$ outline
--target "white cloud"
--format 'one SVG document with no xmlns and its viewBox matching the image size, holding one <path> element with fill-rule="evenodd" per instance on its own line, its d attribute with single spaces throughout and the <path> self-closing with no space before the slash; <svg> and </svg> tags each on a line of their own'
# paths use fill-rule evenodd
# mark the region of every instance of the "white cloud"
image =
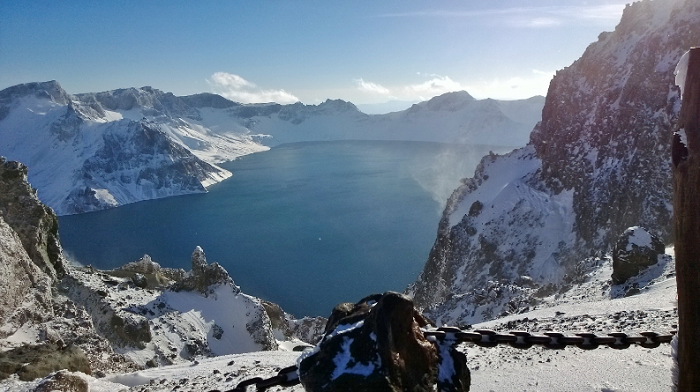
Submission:
<svg viewBox="0 0 700 392">
<path fill-rule="evenodd" d="M 478 19 L 482 21 L 491 21 L 495 23 L 521 27 L 539 28 L 566 25 L 572 22 L 579 21 L 589 23 L 596 20 L 607 22 L 619 20 L 626 5 L 625 1 L 617 4 L 587 5 L 574 5 L 554 6 L 497 8 L 477 10 L 432 10 L 378 15 L 378 17 L 427 17 L 450 18 L 463 18 Z"/>
<path fill-rule="evenodd" d="M 465 89 L 476 98 L 511 99 L 523 99 L 538 95 L 546 95 L 549 84 L 555 72 L 548 72 L 536 70 L 532 70 L 530 74 L 526 75 L 516 76 L 504 79 L 496 79 L 487 81 L 483 80 L 469 83 Z"/>
<path fill-rule="evenodd" d="M 207 81 L 212 88 L 213 92 L 233 101 L 244 103 L 259 103 L 276 102 L 282 104 L 287 104 L 299 101 L 298 98 L 284 90 L 266 90 L 258 88 L 255 84 L 246 80 L 238 75 L 222 72 L 215 72 Z"/>
<path fill-rule="evenodd" d="M 389 95 L 391 94 L 390 90 L 383 86 L 372 82 L 366 82 L 362 78 L 354 80 L 358 87 L 361 91 L 376 94 L 385 95 Z"/>
<path fill-rule="evenodd" d="M 536 95 L 546 95 L 549 84 L 555 73 L 537 70 L 531 70 L 529 73 L 503 78 L 462 82 L 453 80 L 449 76 L 421 73 L 416 74 L 425 81 L 412 84 L 386 87 L 380 84 L 367 82 L 362 79 L 355 80 L 357 87 L 355 91 L 360 91 L 365 94 L 371 94 L 369 101 L 376 103 L 385 102 L 387 98 L 400 101 L 415 102 L 425 101 L 437 96 L 450 92 L 461 91 L 466 91 L 477 99 L 483 99 L 487 98 L 508 100 L 529 98 Z M 378 101 L 382 97 L 384 101 Z"/>
<path fill-rule="evenodd" d="M 542 28 L 553 27 L 561 25 L 563 22 L 559 19 L 548 17 L 536 17 L 524 20 L 521 22 L 514 22 L 522 27 L 538 28 Z"/>
<path fill-rule="evenodd" d="M 458 82 L 454 81 L 447 76 L 443 76 L 433 75 L 433 78 L 424 82 L 405 87 L 405 91 L 410 95 L 412 94 L 422 98 L 428 97 L 429 98 L 449 92 L 465 90 L 465 88 Z"/>
<path fill-rule="evenodd" d="M 383 103 L 387 99 L 415 102 L 423 101 L 442 94 L 449 92 L 464 90 L 464 86 L 448 77 L 432 74 L 417 73 L 419 77 L 426 80 L 418 83 L 407 85 L 399 85 L 387 87 L 378 83 L 368 82 L 363 79 L 358 79 L 354 80 L 358 90 L 368 97 L 370 101 L 375 101 L 378 99 L 384 99 Z"/>
</svg>

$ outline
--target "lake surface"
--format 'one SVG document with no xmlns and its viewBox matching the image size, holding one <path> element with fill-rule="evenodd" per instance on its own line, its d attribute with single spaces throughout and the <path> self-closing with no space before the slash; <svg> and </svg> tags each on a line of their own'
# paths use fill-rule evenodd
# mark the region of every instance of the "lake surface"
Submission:
<svg viewBox="0 0 700 392">
<path fill-rule="evenodd" d="M 108 210 L 59 218 L 61 242 L 68 257 L 83 264 L 105 269 L 117 267 L 147 254 L 163 266 L 190 269 L 190 256 L 196 246 L 202 246 L 208 261 L 222 264 L 244 292 L 280 304 L 285 310 L 298 316 L 317 315 L 328 316 L 338 302 L 355 302 L 367 295 L 389 290 L 403 291 L 420 273 L 435 239 L 438 222 L 446 199 L 464 177 L 471 177 L 477 164 L 489 151 L 506 152 L 511 148 L 480 146 L 462 146 L 417 142 L 340 141 L 300 143 L 284 145 L 220 165 L 234 173 L 233 177 L 210 188 L 208 193 L 174 197 L 131 204 Z"/>
</svg>

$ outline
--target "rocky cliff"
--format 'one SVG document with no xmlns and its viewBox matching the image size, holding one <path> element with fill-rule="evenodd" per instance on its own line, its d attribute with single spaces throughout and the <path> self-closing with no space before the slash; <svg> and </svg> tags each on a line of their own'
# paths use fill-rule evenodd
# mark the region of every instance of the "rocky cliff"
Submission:
<svg viewBox="0 0 700 392">
<path fill-rule="evenodd" d="M 57 283 L 70 276 L 71 269 L 64 259 L 57 233 L 57 219 L 55 213 L 39 201 L 35 190 L 27 183 L 27 167 L 20 163 L 6 160 L 0 156 L 0 352 L 0 380 L 16 372 L 22 380 L 32 379 L 63 368 L 98 373 L 132 370 L 138 367 L 122 355 L 114 353 L 109 343 L 96 332 L 90 315 L 82 308 L 69 299 L 56 293 Z"/>
<path fill-rule="evenodd" d="M 522 310 L 547 295 L 565 290 L 592 267 L 586 257 L 607 253 L 628 226 L 643 226 L 667 242 L 671 239 L 671 194 L 670 139 L 680 104 L 678 88 L 674 84 L 674 67 L 685 50 L 700 43 L 700 3 L 689 0 L 647 0 L 627 6 L 615 32 L 601 34 L 597 42 L 591 44 L 579 60 L 556 74 L 551 83 L 540 123 L 534 129 L 528 146 L 504 156 L 486 156 L 473 177 L 465 180 L 448 201 L 429 260 L 417 282 L 408 289 L 419 305 L 430 309 L 430 315 L 446 323 L 471 323 Z"/>
</svg>

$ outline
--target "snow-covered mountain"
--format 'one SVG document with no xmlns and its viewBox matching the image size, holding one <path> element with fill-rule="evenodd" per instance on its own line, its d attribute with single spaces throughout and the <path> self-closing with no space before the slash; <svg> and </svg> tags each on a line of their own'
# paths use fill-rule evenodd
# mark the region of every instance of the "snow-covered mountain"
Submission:
<svg viewBox="0 0 700 392">
<path fill-rule="evenodd" d="M 474 323 L 511 313 L 517 313 L 555 292 L 564 292 L 597 266 L 588 258 L 610 251 L 617 239 L 630 226 L 643 226 L 666 242 L 671 238 L 671 191 L 670 140 L 680 105 L 679 90 L 674 83 L 674 68 L 682 54 L 691 47 L 700 44 L 700 3 L 693 0 L 646 0 L 627 6 L 615 32 L 601 34 L 597 42 L 591 44 L 579 60 L 556 74 L 550 85 L 541 121 L 534 130 L 527 146 L 503 156 L 486 156 L 471 177 L 450 197 L 439 226 L 437 239 L 419 279 L 409 289 L 420 306 L 429 308 L 428 315 L 445 323 Z"/>
<path fill-rule="evenodd" d="M 174 97 L 149 88 L 120 90 L 104 94 L 73 96 L 67 94 L 55 81 L 14 86 L 0 92 L 0 154 L 27 164 L 30 168 L 31 181 L 40 192 L 41 199 L 60 214 L 71 214 L 102 209 L 142 200 L 189 193 L 204 192 L 207 186 L 229 177 L 231 173 L 218 167 L 213 163 L 235 158 L 240 155 L 265 149 L 248 138 L 222 132 L 216 134 L 203 127 L 179 121 L 177 116 L 187 110 L 167 100 L 171 96 L 176 104 L 181 102 Z"/>
<path fill-rule="evenodd" d="M 444 94 L 414 105 L 403 111 L 379 115 L 368 115 L 361 112 L 351 103 L 339 100 L 328 100 L 316 106 L 299 103 L 288 105 L 269 104 L 261 105 L 248 105 L 230 109 L 238 119 L 247 119 L 244 123 L 252 133 L 270 136 L 264 143 L 271 146 L 283 143 L 318 140 L 400 140 L 493 145 L 515 147 L 524 145 L 532 128 L 540 119 L 544 98 L 540 96 L 518 101 L 476 100 L 465 91 Z"/>
<path fill-rule="evenodd" d="M 214 94 L 206 93 L 180 97 L 149 87 L 121 89 L 107 92 L 70 95 L 55 81 L 14 86 L 0 92 L 0 155 L 25 163 L 30 167 L 30 180 L 39 191 L 40 198 L 60 215 L 98 210 L 137 201 L 190 193 L 205 192 L 208 186 L 228 177 L 232 174 L 216 165 L 247 154 L 267 150 L 270 146 L 289 142 L 350 139 L 381 140 L 411 140 L 516 146 L 525 145 L 530 128 L 539 120 L 544 97 L 536 97 L 522 101 L 475 100 L 465 92 L 447 94 L 416 105 L 403 112 L 372 116 L 361 113 L 352 103 L 331 99 L 319 105 L 239 104 Z"/>
</svg>

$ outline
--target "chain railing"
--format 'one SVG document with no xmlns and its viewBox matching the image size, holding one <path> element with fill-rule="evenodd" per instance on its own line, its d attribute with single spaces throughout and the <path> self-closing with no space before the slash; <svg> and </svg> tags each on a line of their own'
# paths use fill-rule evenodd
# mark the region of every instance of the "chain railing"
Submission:
<svg viewBox="0 0 700 392">
<path fill-rule="evenodd" d="M 626 349 L 633 345 L 651 349 L 656 348 L 665 343 L 670 343 L 677 331 L 671 331 L 665 335 L 650 331 L 641 332 L 637 335 L 631 335 L 621 332 L 615 332 L 603 335 L 587 332 L 577 333 L 570 337 L 558 332 L 545 332 L 540 335 L 522 331 L 512 331 L 505 333 L 499 333 L 492 330 L 482 329 L 471 331 L 464 331 L 455 327 L 440 327 L 442 328 L 422 330 L 424 335 L 428 340 L 436 340 L 443 344 L 447 343 L 455 345 L 469 343 L 482 347 L 491 348 L 500 345 L 507 345 L 519 349 L 528 349 L 536 345 L 551 349 L 563 349 L 569 346 L 575 346 L 584 350 L 590 350 L 605 346 L 614 349 Z M 266 379 L 257 377 L 242 381 L 236 387 L 224 392 L 246 392 L 248 387 L 255 386 L 255 391 L 264 391 L 273 386 L 290 387 L 300 383 L 297 366 L 290 366 L 279 371 L 277 375 Z M 210 392 L 222 392 L 217 389 Z"/>
</svg>

